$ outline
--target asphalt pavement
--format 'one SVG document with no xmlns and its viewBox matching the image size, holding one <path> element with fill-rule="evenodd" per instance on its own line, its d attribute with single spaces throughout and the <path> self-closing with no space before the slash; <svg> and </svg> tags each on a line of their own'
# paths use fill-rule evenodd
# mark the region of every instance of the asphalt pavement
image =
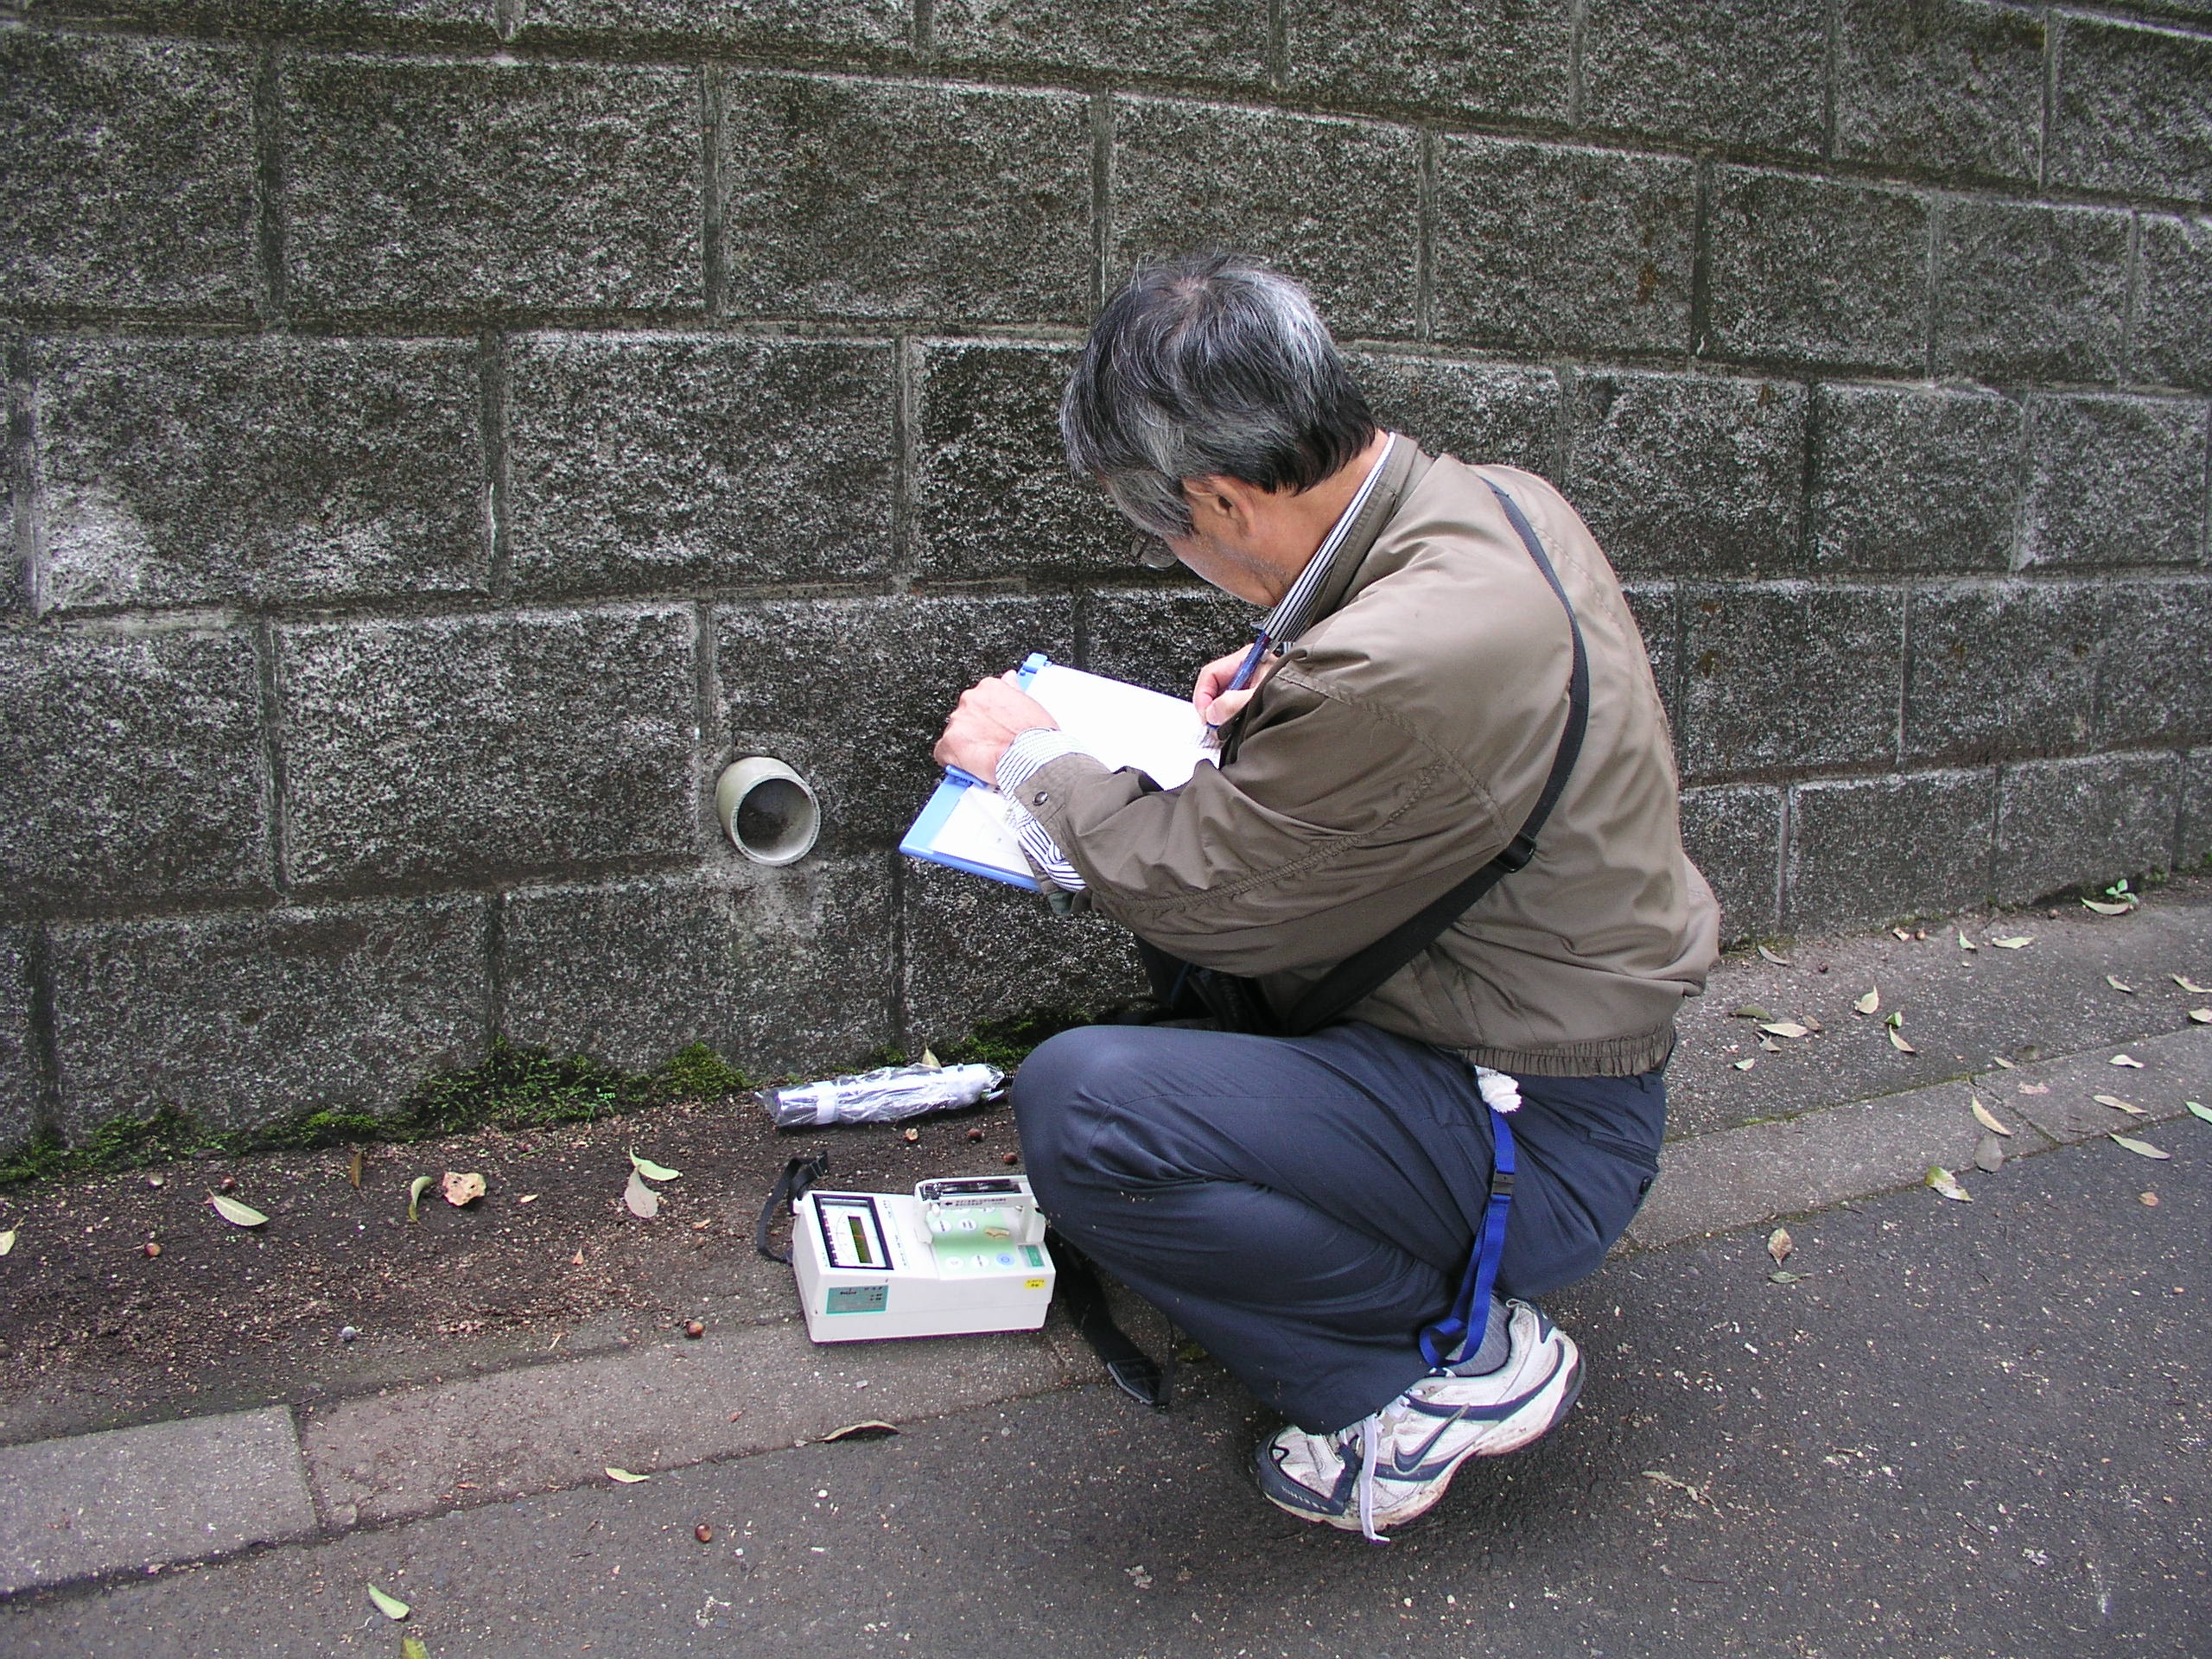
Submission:
<svg viewBox="0 0 2212 1659">
<path fill-rule="evenodd" d="M 910 1424 L 893 1439 L 806 1445 L 473 1509 L 16 1600 L 0 1611 L 0 1654 L 396 1656 L 410 1634 L 435 1659 L 474 1656 L 1775 1656 L 2027 1659 L 2212 1653 L 2208 1548 L 2212 1124 L 2182 1116 L 2145 1135 L 2172 1156 L 2153 1163 L 2100 1136 L 1973 1176 L 1970 1204 L 1918 1186 L 1799 1219 L 1783 1268 L 1768 1256 L 1766 1226 L 1619 1257 L 1551 1306 L 1584 1346 L 1590 1377 L 1577 1413 L 1535 1449 L 1464 1468 L 1446 1503 L 1385 1548 L 1282 1516 L 1259 1500 L 1244 1470 L 1249 1446 L 1270 1425 L 1215 1366 L 1193 1364 L 1175 1412 L 1155 1417 L 1108 1389 L 1083 1385 Z M 371 1607 L 371 1582 L 412 1605 L 404 1626 Z"/>
</svg>

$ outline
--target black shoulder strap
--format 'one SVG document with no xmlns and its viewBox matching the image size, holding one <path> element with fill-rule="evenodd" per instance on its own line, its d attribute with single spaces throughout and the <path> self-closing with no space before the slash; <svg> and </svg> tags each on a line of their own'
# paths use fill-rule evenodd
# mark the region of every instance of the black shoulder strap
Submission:
<svg viewBox="0 0 2212 1659">
<path fill-rule="evenodd" d="M 775 1250 L 770 1243 L 772 1230 L 779 1215 L 788 1214 L 810 1188 L 827 1176 L 829 1165 L 828 1151 L 824 1147 L 810 1156 L 796 1156 L 788 1160 L 783 1173 L 778 1178 L 762 1209 L 756 1231 L 756 1251 L 766 1260 L 789 1264 L 791 1252 Z"/>
<path fill-rule="evenodd" d="M 1577 760 L 1588 723 L 1589 677 L 1586 645 L 1573 606 L 1536 534 L 1520 506 L 1503 488 L 1490 484 L 1522 543 L 1566 612 L 1572 639 L 1568 717 L 1546 783 L 1529 816 L 1503 850 L 1465 880 L 1334 969 L 1306 991 L 1279 1026 L 1284 1035 L 1304 1035 L 1374 992 L 1439 938 L 1444 931 L 1506 875 L 1524 867 L 1535 855 L 1537 837 L 1561 794 Z"/>
</svg>

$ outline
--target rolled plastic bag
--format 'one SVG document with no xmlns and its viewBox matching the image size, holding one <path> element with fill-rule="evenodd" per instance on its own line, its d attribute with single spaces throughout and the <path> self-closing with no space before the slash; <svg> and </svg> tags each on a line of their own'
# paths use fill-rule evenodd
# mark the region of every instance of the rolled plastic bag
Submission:
<svg viewBox="0 0 2212 1659">
<path fill-rule="evenodd" d="M 756 1096 L 778 1128 L 799 1128 L 858 1122 L 885 1122 L 973 1105 L 1001 1085 L 1005 1073 L 993 1065 L 975 1063 L 941 1066 L 918 1065 L 884 1068 L 807 1084 L 760 1090 Z"/>
</svg>

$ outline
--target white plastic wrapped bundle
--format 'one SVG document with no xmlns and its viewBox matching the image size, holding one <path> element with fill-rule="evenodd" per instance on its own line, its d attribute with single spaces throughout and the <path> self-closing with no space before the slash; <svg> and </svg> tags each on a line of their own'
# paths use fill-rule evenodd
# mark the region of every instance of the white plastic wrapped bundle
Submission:
<svg viewBox="0 0 2212 1659">
<path fill-rule="evenodd" d="M 757 1096 L 778 1128 L 798 1128 L 852 1122 L 889 1122 L 975 1104 L 1001 1084 L 1005 1074 L 997 1067 L 978 1063 L 942 1066 L 916 1065 L 889 1067 L 812 1084 L 760 1090 Z"/>
</svg>

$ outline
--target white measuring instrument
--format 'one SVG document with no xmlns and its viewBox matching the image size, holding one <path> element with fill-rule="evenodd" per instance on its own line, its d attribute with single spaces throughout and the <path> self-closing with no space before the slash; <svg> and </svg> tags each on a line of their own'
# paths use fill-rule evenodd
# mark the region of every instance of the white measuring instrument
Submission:
<svg viewBox="0 0 2212 1659">
<path fill-rule="evenodd" d="M 911 1195 L 808 1190 L 794 1206 L 791 1257 L 810 1337 L 817 1343 L 1029 1330 L 1040 1326 L 1052 1298 L 1056 1270 L 1044 1243 L 1046 1224 L 1026 1179 L 1016 1175 L 925 1179 Z"/>
</svg>

